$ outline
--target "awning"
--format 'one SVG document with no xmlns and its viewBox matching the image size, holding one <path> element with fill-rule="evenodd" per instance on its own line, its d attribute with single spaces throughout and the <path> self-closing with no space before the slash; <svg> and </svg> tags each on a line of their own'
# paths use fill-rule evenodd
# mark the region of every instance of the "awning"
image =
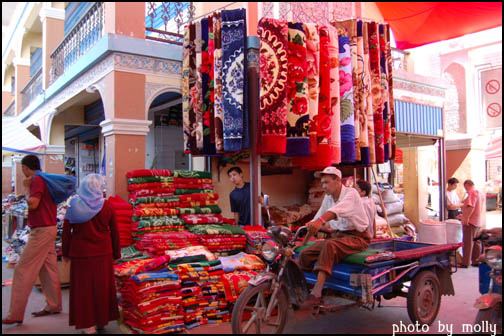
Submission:
<svg viewBox="0 0 504 336">
<path fill-rule="evenodd" d="M 450 39 L 496 27 L 502 26 L 502 2 L 375 2 L 386 22 L 390 24 L 398 49 L 405 49 L 414 48 L 427 44 Z"/>
<path fill-rule="evenodd" d="M 2 117 L 2 155 L 15 154 L 43 154 L 45 151 L 45 145 L 35 136 L 30 132 L 18 121 L 16 117 Z"/>
<path fill-rule="evenodd" d="M 500 136 L 494 138 L 490 140 L 487 147 L 485 151 L 485 156 L 486 160 L 488 160 L 502 158 L 502 136 Z"/>
</svg>

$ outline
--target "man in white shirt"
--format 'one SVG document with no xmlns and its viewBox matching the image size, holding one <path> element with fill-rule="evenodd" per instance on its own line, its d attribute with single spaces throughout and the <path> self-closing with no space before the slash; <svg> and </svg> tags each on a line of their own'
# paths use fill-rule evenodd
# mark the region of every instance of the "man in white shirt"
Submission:
<svg viewBox="0 0 504 336">
<path fill-rule="evenodd" d="M 462 204 L 456 190 L 459 182 L 458 179 L 452 177 L 448 181 L 448 186 L 446 195 L 447 199 L 448 220 L 449 219 L 457 219 L 457 215 L 459 215 Z"/>
<path fill-rule="evenodd" d="M 369 225 L 368 229 L 370 234 L 373 239 L 376 229 L 376 222 L 375 217 L 376 219 L 377 211 L 376 206 L 372 197 L 369 197 L 371 193 L 372 188 L 369 182 L 363 180 L 359 180 L 356 185 L 356 189 L 361 197 L 362 202 L 367 215 L 368 215 Z"/>
<path fill-rule="evenodd" d="M 340 262 L 349 255 L 363 251 L 368 248 L 371 238 L 368 230 L 369 222 L 360 197 L 357 191 L 353 188 L 348 188 L 342 185 L 342 173 L 334 167 L 327 167 L 321 172 L 315 173 L 315 177 L 321 177 L 322 187 L 326 194 L 319 210 L 312 221 L 308 223 L 308 233 L 301 245 L 306 245 L 310 238 L 318 232 L 323 226 L 333 232 L 331 236 L 323 241 L 318 242 L 306 248 L 300 253 L 299 262 L 302 269 L 307 272 L 317 271 L 317 281 L 311 293 L 303 305 L 303 309 L 322 303 L 322 291 L 325 281 L 331 276 L 333 265 Z M 316 261 L 317 265 L 313 267 Z"/>
</svg>

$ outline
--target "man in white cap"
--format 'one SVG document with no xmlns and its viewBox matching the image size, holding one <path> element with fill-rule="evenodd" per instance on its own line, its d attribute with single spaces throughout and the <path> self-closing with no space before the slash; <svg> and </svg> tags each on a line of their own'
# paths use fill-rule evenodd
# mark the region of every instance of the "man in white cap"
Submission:
<svg viewBox="0 0 504 336">
<path fill-rule="evenodd" d="M 302 244 L 303 245 L 324 226 L 326 230 L 332 231 L 331 237 L 307 247 L 300 253 L 299 262 L 303 270 L 307 272 L 318 272 L 317 281 L 309 296 L 303 305 L 303 308 L 308 308 L 322 303 L 322 291 L 325 281 L 331 276 L 333 265 L 340 262 L 349 255 L 363 251 L 368 248 L 371 241 L 371 237 L 368 231 L 369 222 L 359 194 L 354 188 L 347 188 L 342 183 L 342 172 L 334 167 L 326 167 L 323 171 L 315 173 L 315 177 L 321 177 L 322 187 L 326 194 L 319 210 L 312 221 L 308 223 L 308 233 Z M 313 267 L 316 261 L 317 265 Z"/>
</svg>

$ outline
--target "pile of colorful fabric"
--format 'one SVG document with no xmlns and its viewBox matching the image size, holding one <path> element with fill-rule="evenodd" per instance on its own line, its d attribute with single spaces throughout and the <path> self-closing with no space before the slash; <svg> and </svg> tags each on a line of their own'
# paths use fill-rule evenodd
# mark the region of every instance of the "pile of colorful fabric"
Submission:
<svg viewBox="0 0 504 336">
<path fill-rule="evenodd" d="M 132 221 L 133 209 L 132 205 L 127 202 L 120 197 L 116 195 L 117 196 L 111 196 L 108 200 L 112 205 L 115 211 L 117 227 L 119 232 L 120 244 L 121 247 L 125 247 L 129 246 L 133 244 L 132 234 L 133 230 L 133 225 Z"/>
<path fill-rule="evenodd" d="M 245 231 L 240 228 L 240 227 L 227 224 L 203 224 L 201 225 L 193 225 L 188 228 L 189 232 L 199 235 L 201 244 L 206 247 L 212 252 L 221 255 L 231 255 L 245 250 L 246 246 L 246 242 Z"/>
<path fill-rule="evenodd" d="M 258 244 L 259 245 L 262 240 L 271 240 L 265 228 L 261 226 L 246 226 L 242 228 L 246 233 L 246 239 L 247 243 L 246 248 L 246 252 L 250 254 L 258 254 L 260 253 Z"/>
<path fill-rule="evenodd" d="M 189 262 L 215 262 L 220 263 L 215 256 L 202 246 L 192 246 L 192 247 L 169 251 L 164 255 L 153 258 L 139 259 L 138 252 L 131 247 L 124 251 L 131 258 L 136 258 L 114 266 L 120 298 L 120 306 L 122 310 L 124 321 L 133 331 L 141 333 L 160 333 L 179 332 L 186 329 L 186 321 L 198 320 L 198 314 L 192 310 L 194 303 L 189 299 L 192 293 L 202 293 L 202 288 L 188 288 L 191 286 L 198 287 L 197 283 L 188 283 L 189 277 L 184 277 L 183 282 L 174 270 L 178 270 L 178 264 Z M 217 280 L 220 274 L 213 274 Z M 187 274 L 187 272 L 180 272 L 180 274 Z"/>
<path fill-rule="evenodd" d="M 177 274 L 170 272 L 153 272 L 151 273 L 141 273 L 134 276 L 122 279 L 120 283 L 121 304 L 124 321 L 135 331 L 141 333 L 160 333 L 179 332 L 185 330 L 184 315 L 182 307 L 181 283 Z"/>
<path fill-rule="evenodd" d="M 142 241 L 145 234 L 183 231 L 186 223 L 177 215 L 204 214 L 219 214 L 221 211 L 217 203 L 218 195 L 214 193 L 212 184 L 211 173 L 202 171 L 152 170 L 141 169 L 128 172 L 127 179 L 130 203 L 134 204 L 133 219 L 138 224 L 134 232 L 134 237 L 138 248 L 142 249 L 138 243 Z M 188 246 L 189 244 L 182 245 L 172 244 L 173 249 Z"/>
<path fill-rule="evenodd" d="M 136 241 L 135 245 L 138 250 L 143 251 L 151 255 L 160 255 L 164 254 L 166 250 L 171 250 L 184 248 L 200 244 L 198 236 L 187 231 L 182 231 L 178 232 L 165 232 L 147 233 L 143 235 L 142 239 Z"/>
<path fill-rule="evenodd" d="M 221 263 L 218 259 L 213 261 L 207 261 L 181 264 L 177 265 L 170 265 L 172 270 L 177 274 L 181 280 L 185 321 L 187 329 L 191 329 L 199 325 L 228 321 L 230 318 L 229 307 L 224 295 L 224 288 L 220 282 L 220 277 L 224 274 Z"/>
</svg>

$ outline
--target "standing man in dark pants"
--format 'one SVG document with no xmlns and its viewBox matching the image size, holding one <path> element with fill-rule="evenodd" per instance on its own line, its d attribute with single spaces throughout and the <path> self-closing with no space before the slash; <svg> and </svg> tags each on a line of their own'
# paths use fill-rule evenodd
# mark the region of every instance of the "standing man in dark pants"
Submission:
<svg viewBox="0 0 504 336">
<path fill-rule="evenodd" d="M 55 241 L 57 233 L 56 220 L 56 206 L 48 190 L 46 183 L 42 177 L 36 174 L 40 169 L 40 161 L 35 155 L 27 155 L 21 161 L 23 173 L 26 177 L 24 183 L 28 196 L 28 225 L 31 230 L 28 241 L 15 268 L 12 287 L 9 314 L 2 320 L 2 324 L 11 324 L 23 322 L 27 302 L 38 275 L 40 279 L 43 293 L 46 299 L 46 307 L 40 311 L 31 313 L 36 317 L 60 313 L 62 309 L 60 281 L 57 264 L 57 258 L 55 248 Z"/>
<path fill-rule="evenodd" d="M 243 177 L 243 173 L 241 168 L 235 166 L 229 169 L 227 173 L 229 177 L 231 182 L 235 185 L 235 189 L 230 193 L 230 200 L 231 210 L 234 214 L 235 220 L 237 224 L 241 227 L 248 225 L 250 225 L 251 212 L 250 205 L 250 183 L 244 182 Z"/>
</svg>

